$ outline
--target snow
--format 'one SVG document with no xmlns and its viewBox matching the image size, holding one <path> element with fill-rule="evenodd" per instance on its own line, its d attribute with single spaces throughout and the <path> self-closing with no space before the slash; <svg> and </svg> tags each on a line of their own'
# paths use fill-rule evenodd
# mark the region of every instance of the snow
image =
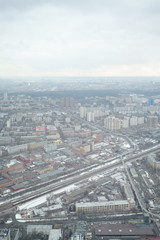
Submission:
<svg viewBox="0 0 160 240">
<path fill-rule="evenodd" d="M 18 206 L 18 209 L 21 211 L 22 210 L 34 208 L 40 205 L 45 203 L 47 200 L 48 194 L 45 195 L 41 197 L 37 197 L 37 198 L 27 202 L 23 204 Z M 71 184 L 73 185 L 70 185 L 66 187 L 60 189 L 52 192 L 51 195 L 52 193 L 56 195 L 57 194 L 59 194 L 64 192 L 68 193 L 66 192 L 70 192 L 78 188 L 75 184 Z"/>
<path fill-rule="evenodd" d="M 123 175 L 121 173 L 117 173 L 113 175 L 112 174 L 112 178 L 115 178 L 117 181 L 122 179 L 123 181 Z"/>
<path fill-rule="evenodd" d="M 99 155 L 97 154 L 93 154 L 89 156 L 89 157 L 93 159 L 97 157 L 99 157 Z"/>
<path fill-rule="evenodd" d="M 130 146 L 127 142 L 126 144 L 124 144 L 123 143 L 122 148 L 128 149 L 126 148 L 130 148 Z"/>
<path fill-rule="evenodd" d="M 151 200 L 149 200 L 149 203 L 150 207 L 154 207 L 154 202 Z"/>
<path fill-rule="evenodd" d="M 47 201 L 46 197 L 47 199 L 47 195 L 40 197 L 33 200 L 27 202 L 19 206 L 18 209 L 20 210 L 33 208 L 37 206 L 46 202 Z"/>
<path fill-rule="evenodd" d="M 15 159 L 13 159 L 10 161 L 11 162 L 7 164 L 7 166 L 8 168 L 12 166 L 17 163 L 18 163 L 20 162 Z"/>
<path fill-rule="evenodd" d="M 79 187 L 74 184 L 73 184 L 71 185 L 70 185 L 60 189 L 53 192 L 55 194 L 59 194 L 63 192 L 67 192 L 65 193 L 70 192 L 78 188 Z"/>
<path fill-rule="evenodd" d="M 4 222 L 7 224 L 8 224 L 12 223 L 12 219 L 10 218 L 8 219 L 6 219 L 8 220 Z"/>
<path fill-rule="evenodd" d="M 24 223 L 29 222 L 33 223 L 31 222 L 44 222 L 44 219 L 35 219 L 37 220 L 30 219 L 32 220 L 28 219 L 26 220 L 22 219 L 16 220 L 19 222 L 23 222 Z M 55 220 L 68 220 L 68 217 L 58 218 L 59 217 L 55 218 L 54 219 Z M 51 223 L 49 222 L 53 221 L 53 218 L 49 219 L 45 219 L 45 222 L 49 221 L 47 222 Z"/>
<path fill-rule="evenodd" d="M 22 216 L 20 214 L 16 214 L 15 218 L 16 216 L 16 219 L 22 219 Z"/>
<path fill-rule="evenodd" d="M 43 207 L 42 210 L 44 211 L 48 211 L 55 210 L 62 209 L 62 204 L 56 204 L 58 205 L 54 205 L 47 207 Z"/>
</svg>

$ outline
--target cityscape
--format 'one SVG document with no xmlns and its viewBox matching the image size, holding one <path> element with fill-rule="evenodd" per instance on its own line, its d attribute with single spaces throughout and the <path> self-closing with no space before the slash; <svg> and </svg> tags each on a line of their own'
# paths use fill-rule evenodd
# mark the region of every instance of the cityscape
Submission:
<svg viewBox="0 0 160 240">
<path fill-rule="evenodd" d="M 143 239 L 159 239 L 160 229 L 160 97 L 158 93 L 160 85 L 158 80 L 145 79 L 145 84 L 137 79 L 134 90 L 135 79 L 121 85 L 121 79 L 100 79 L 102 84 L 97 87 L 97 82 L 93 79 L 92 83 L 93 89 L 83 89 L 84 81 L 90 86 L 90 79 L 82 78 L 72 86 L 73 80 L 68 83 L 68 90 L 64 90 L 63 78 L 57 90 L 56 81 L 50 81 L 42 90 L 41 83 L 33 82 L 26 89 L 22 87 L 25 83 L 14 82 L 18 92 L 6 86 L 0 96 L 0 159 L 1 163 L 0 174 L 0 219 L 2 239 Z M 52 84 L 55 90 L 48 91 Z M 113 85 L 110 91 L 110 81 Z"/>
<path fill-rule="evenodd" d="M 160 26 L 160 0 L 59 0 L 0 0 L 0 240 L 160 240 Z"/>
</svg>

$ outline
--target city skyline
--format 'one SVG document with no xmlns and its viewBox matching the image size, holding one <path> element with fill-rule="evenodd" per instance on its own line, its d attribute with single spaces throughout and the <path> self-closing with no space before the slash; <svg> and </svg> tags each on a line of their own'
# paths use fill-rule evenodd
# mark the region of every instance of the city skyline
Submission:
<svg viewBox="0 0 160 240">
<path fill-rule="evenodd" d="M 3 1 L 0 0 L 0 26 L 1 32 L 0 43 L 0 78 L 23 77 L 82 76 L 160 76 L 160 50 L 159 46 L 160 38 L 160 31 L 157 24 L 160 19 L 160 5 L 159 1 L 144 0 L 131 2 L 126 0 L 120 1 L 115 0 L 99 1 L 95 0 L 78 2 L 69 0 L 65 1 L 36 0 L 32 1 L 14 1 L 9 0 Z"/>
</svg>

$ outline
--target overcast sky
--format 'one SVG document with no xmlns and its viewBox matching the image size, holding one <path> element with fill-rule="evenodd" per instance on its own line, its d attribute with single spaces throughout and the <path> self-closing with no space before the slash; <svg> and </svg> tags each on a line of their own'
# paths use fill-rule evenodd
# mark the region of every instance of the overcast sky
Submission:
<svg viewBox="0 0 160 240">
<path fill-rule="evenodd" d="M 59 0 L 0 0 L 0 77 L 31 76 L 160 76 L 160 0 Z"/>
</svg>

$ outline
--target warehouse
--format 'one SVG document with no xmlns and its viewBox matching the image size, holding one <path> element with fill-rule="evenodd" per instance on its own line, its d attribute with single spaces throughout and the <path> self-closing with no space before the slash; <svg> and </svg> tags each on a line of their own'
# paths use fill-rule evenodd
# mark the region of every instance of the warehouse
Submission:
<svg viewBox="0 0 160 240">
<path fill-rule="evenodd" d="M 80 203 L 76 203 L 76 212 L 91 213 L 101 213 L 113 211 L 126 211 L 131 210 L 133 206 L 132 205 L 129 201 L 125 200 L 120 200 L 122 201 L 117 201 L 99 202 L 90 202 Z"/>
<path fill-rule="evenodd" d="M 115 237 L 119 239 L 140 239 L 140 237 L 154 237 L 156 236 L 155 232 L 152 228 L 151 226 L 146 225 L 142 225 L 126 224 L 121 224 L 117 223 L 113 224 L 106 223 L 108 224 L 99 224 L 94 226 L 95 234 L 96 238 L 99 239 L 104 239 L 102 238 L 108 239 L 115 238 Z"/>
</svg>

